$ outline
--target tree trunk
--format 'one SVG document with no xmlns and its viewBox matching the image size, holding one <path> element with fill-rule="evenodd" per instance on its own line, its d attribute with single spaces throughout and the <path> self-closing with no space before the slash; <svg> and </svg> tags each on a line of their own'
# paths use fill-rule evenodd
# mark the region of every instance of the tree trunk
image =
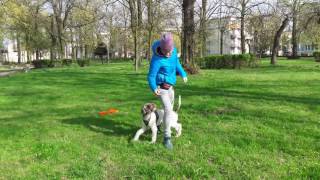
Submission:
<svg viewBox="0 0 320 180">
<path fill-rule="evenodd" d="M 194 62 L 193 63 L 194 43 L 194 34 L 195 30 L 194 17 L 194 6 L 195 0 L 183 0 L 183 6 L 182 4 L 183 10 L 183 47 L 182 51 L 183 61 L 185 64 L 193 64 Z"/>
<path fill-rule="evenodd" d="M 51 40 L 50 55 L 50 60 L 52 60 L 56 59 L 56 56 L 54 50 L 55 52 L 56 43 L 56 39 L 54 27 L 54 17 L 52 16 L 51 20 L 51 24 L 50 28 L 51 34 L 50 33 Z"/>
<path fill-rule="evenodd" d="M 20 39 L 20 35 L 21 34 L 17 33 L 16 38 L 17 42 L 17 46 L 18 60 L 18 64 L 21 64 L 21 46 Z"/>
<path fill-rule="evenodd" d="M 36 60 L 40 60 L 40 52 L 38 48 L 36 48 Z"/>
<path fill-rule="evenodd" d="M 240 17 L 241 23 L 241 53 L 244 54 L 246 53 L 245 42 L 245 32 L 244 34 L 245 28 L 245 14 L 243 13 L 241 13 L 241 19 Z"/>
<path fill-rule="evenodd" d="M 137 0 L 137 7 L 138 19 L 138 23 L 137 28 L 138 26 L 137 35 L 137 41 L 138 47 L 137 45 L 138 49 L 137 47 L 138 56 L 137 56 L 139 61 L 138 62 L 138 66 L 141 67 L 141 64 L 142 60 L 141 56 L 140 56 L 143 43 L 142 40 L 141 36 L 142 34 L 141 29 L 142 31 L 142 10 L 143 12 L 142 4 L 142 0 Z"/>
<path fill-rule="evenodd" d="M 88 49 L 88 45 L 86 45 L 84 46 L 85 50 L 84 51 L 85 55 L 85 59 L 89 58 L 88 57 L 88 52 L 89 54 Z"/>
<path fill-rule="evenodd" d="M 57 31 L 57 36 L 59 48 L 59 58 L 65 58 L 64 47 L 64 40 L 63 38 L 67 20 L 68 20 L 69 15 L 74 5 L 75 1 L 73 0 L 66 1 L 58 0 L 60 1 L 53 0 L 49 0 L 50 4 L 51 3 L 54 16 L 56 21 L 55 23 Z"/>
<path fill-rule="evenodd" d="M 207 4 L 207 0 L 202 0 L 202 5 L 200 15 L 200 45 L 201 43 L 200 57 L 203 57 L 206 53 L 206 27 L 207 29 L 206 24 L 206 16 L 207 10 L 206 8 Z"/>
<path fill-rule="evenodd" d="M 128 50 L 127 45 L 127 41 L 125 39 L 124 48 L 124 58 L 128 58 L 127 54 Z"/>
<path fill-rule="evenodd" d="M 131 27 L 134 38 L 134 45 L 135 63 L 135 71 L 138 71 L 139 63 L 139 50 L 138 37 L 139 39 L 138 30 L 138 17 L 137 8 L 137 4 L 136 0 L 129 0 L 129 5 L 131 17 Z"/>
<path fill-rule="evenodd" d="M 256 56 L 257 55 L 260 48 L 258 46 L 259 43 L 257 42 L 259 41 L 258 38 L 258 31 L 256 30 L 254 31 L 253 40 L 253 52 Z M 261 53 L 259 51 L 259 57 L 261 57 Z"/>
<path fill-rule="evenodd" d="M 108 44 L 109 43 L 106 43 L 107 55 L 107 64 L 109 64 L 110 60 L 110 48 Z"/>
<path fill-rule="evenodd" d="M 151 61 L 151 53 L 152 39 L 152 31 L 148 31 L 148 41 L 147 50 L 146 57 L 148 61 Z"/>
<path fill-rule="evenodd" d="M 27 61 L 28 63 L 31 62 L 31 57 L 30 52 L 31 51 L 27 50 Z"/>
<path fill-rule="evenodd" d="M 36 60 L 40 60 L 40 50 L 38 46 L 36 48 Z M 38 27 L 38 23 L 39 22 L 35 21 L 34 26 L 34 30 L 35 32 L 39 32 Z M 38 6 L 36 9 L 35 18 L 36 20 L 39 12 L 39 9 L 40 7 Z"/>
<path fill-rule="evenodd" d="M 298 56 L 297 49 L 297 17 L 296 13 L 294 13 L 292 21 L 292 58 L 296 58 Z"/>
<path fill-rule="evenodd" d="M 60 17 L 56 16 L 56 23 L 57 29 L 57 33 L 59 48 L 59 57 L 60 59 L 64 57 L 64 52 L 63 39 L 62 35 L 63 37 L 63 32 L 62 21 Z"/>
<path fill-rule="evenodd" d="M 138 22 L 138 27 L 140 28 L 142 25 L 142 1 L 141 0 L 137 0 L 137 8 Z"/>
<path fill-rule="evenodd" d="M 135 69 L 137 72 L 140 64 L 140 51 L 138 39 L 139 39 L 138 33 L 137 29 L 134 33 L 134 43 L 135 47 L 134 45 L 135 57 Z"/>
<path fill-rule="evenodd" d="M 70 35 L 69 39 L 70 37 L 71 51 L 71 59 L 76 59 L 76 46 L 75 48 L 76 44 L 75 46 L 74 32 L 75 33 L 73 29 L 74 28 L 70 28 Z"/>
<path fill-rule="evenodd" d="M 25 50 L 26 48 L 27 58 L 27 62 L 29 63 L 31 58 L 30 57 L 30 50 L 29 46 L 30 48 L 29 35 L 27 34 L 25 34 L 25 48 L 26 46 Z"/>
<path fill-rule="evenodd" d="M 223 52 L 223 50 L 224 46 L 223 48 L 224 38 L 223 40 L 224 33 L 224 29 L 220 29 L 220 53 L 222 56 Z"/>
<path fill-rule="evenodd" d="M 287 16 L 282 22 L 281 26 L 280 27 L 277 31 L 274 37 L 274 39 L 272 51 L 271 64 L 274 65 L 276 64 L 276 60 L 278 52 L 280 39 L 283 32 L 286 26 L 288 25 L 289 19 Z"/>
<path fill-rule="evenodd" d="M 153 26 L 152 11 L 152 0 L 148 0 L 147 3 L 148 19 L 148 41 L 147 48 L 146 57 L 148 61 L 151 61 L 151 47 L 153 30 Z"/>
</svg>

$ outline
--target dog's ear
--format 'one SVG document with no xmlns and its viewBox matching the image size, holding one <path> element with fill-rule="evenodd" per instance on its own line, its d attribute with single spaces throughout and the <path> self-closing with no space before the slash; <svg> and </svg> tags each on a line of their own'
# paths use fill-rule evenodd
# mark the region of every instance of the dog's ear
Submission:
<svg viewBox="0 0 320 180">
<path fill-rule="evenodd" d="M 152 112 L 154 112 L 156 109 L 156 104 L 152 103 L 150 103 L 150 107 L 149 107 Z"/>
<path fill-rule="evenodd" d="M 148 113 L 147 112 L 147 105 L 144 105 L 141 109 L 141 113 L 144 114 Z"/>
</svg>

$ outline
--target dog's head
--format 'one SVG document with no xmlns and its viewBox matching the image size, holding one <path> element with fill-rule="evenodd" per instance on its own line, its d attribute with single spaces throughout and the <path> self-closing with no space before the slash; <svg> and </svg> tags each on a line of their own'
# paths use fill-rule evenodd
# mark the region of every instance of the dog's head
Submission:
<svg viewBox="0 0 320 180">
<path fill-rule="evenodd" d="M 147 103 L 142 107 L 141 112 L 143 116 L 145 116 L 155 111 L 156 111 L 156 105 L 153 103 Z"/>
</svg>

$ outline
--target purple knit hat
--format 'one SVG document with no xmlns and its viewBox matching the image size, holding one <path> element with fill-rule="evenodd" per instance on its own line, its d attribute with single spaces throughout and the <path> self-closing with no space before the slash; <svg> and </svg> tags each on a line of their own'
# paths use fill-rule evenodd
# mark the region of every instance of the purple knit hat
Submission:
<svg viewBox="0 0 320 180">
<path fill-rule="evenodd" d="M 161 36 L 160 43 L 160 47 L 161 49 L 164 53 L 172 51 L 174 46 L 174 43 L 172 34 L 169 32 L 167 33 L 166 33 Z"/>
</svg>

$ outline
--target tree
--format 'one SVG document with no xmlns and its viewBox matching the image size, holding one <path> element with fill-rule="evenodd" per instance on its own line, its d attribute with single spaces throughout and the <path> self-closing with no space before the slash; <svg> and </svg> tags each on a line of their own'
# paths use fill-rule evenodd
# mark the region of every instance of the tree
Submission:
<svg viewBox="0 0 320 180">
<path fill-rule="evenodd" d="M 272 50 L 271 64 L 274 65 L 276 64 L 276 60 L 279 48 L 279 44 L 281 36 L 284 30 L 288 24 L 289 22 L 289 17 L 287 16 L 285 16 L 283 21 L 282 21 L 281 25 L 277 31 L 274 37 L 273 45 Z"/>
<path fill-rule="evenodd" d="M 108 53 L 106 46 L 102 41 L 101 43 L 99 43 L 94 52 L 95 55 L 100 57 L 100 59 L 103 65 L 104 62 L 103 57 L 107 55 Z"/>
<path fill-rule="evenodd" d="M 124 3 L 122 3 L 124 6 L 129 8 L 130 12 L 130 14 L 131 30 L 133 35 L 134 41 L 135 67 L 135 71 L 138 71 L 139 66 L 140 62 L 140 51 L 141 43 L 140 39 L 141 33 L 142 17 L 142 13 L 141 0 L 126 0 L 127 4 L 129 4 L 129 6 L 128 6 Z"/>
<path fill-rule="evenodd" d="M 245 25 L 246 17 L 252 12 L 254 8 L 259 6 L 263 4 L 265 4 L 265 2 L 263 1 L 247 0 L 237 0 L 225 4 L 225 6 L 234 10 L 235 10 L 236 13 L 240 15 L 240 21 L 241 39 L 241 50 L 242 54 L 246 53 L 245 44 Z M 234 3 L 235 1 L 235 5 Z"/>
<path fill-rule="evenodd" d="M 305 9 L 306 9 L 303 13 L 304 21 L 301 21 L 301 24 L 303 31 L 301 32 L 301 36 L 300 41 L 306 43 L 310 43 L 311 41 L 313 48 L 320 50 L 320 3 L 312 2 L 314 3 L 309 3 L 305 5 Z"/>
<path fill-rule="evenodd" d="M 2 0 L 0 0 L 0 42 L 3 42 L 4 34 L 4 30 L 3 32 L 4 27 L 3 26 L 5 20 L 4 19 L 5 15 L 4 17 L 4 10 L 5 2 Z M 0 43 L 0 48 L 2 48 L 2 43 Z"/>
<path fill-rule="evenodd" d="M 284 1 L 284 3 L 290 10 L 292 21 L 292 35 L 291 39 L 292 47 L 292 58 L 297 58 L 298 54 L 297 53 L 298 42 L 299 36 L 299 18 L 300 18 L 303 7 L 305 5 L 305 1 L 303 0 L 286 0 L 288 1 Z"/>
<path fill-rule="evenodd" d="M 258 6 L 258 10 L 252 14 L 253 15 L 248 18 L 248 25 L 247 27 L 248 33 L 253 35 L 252 53 L 256 54 L 260 57 L 266 53 L 272 46 L 272 40 L 274 36 L 275 32 L 278 27 L 277 23 L 282 23 L 280 22 L 276 22 L 278 21 L 278 17 L 274 15 L 271 8 L 259 8 Z"/>
<path fill-rule="evenodd" d="M 129 38 L 130 26 L 129 28 L 130 20 L 130 16 L 129 18 L 130 13 L 126 7 L 123 6 L 119 8 L 120 14 L 121 19 L 119 21 L 120 37 L 119 42 L 121 42 L 122 49 L 124 56 L 124 58 L 127 58 L 128 53 L 128 49 L 131 47 L 129 46 L 133 43 L 130 43 Z"/>
<path fill-rule="evenodd" d="M 303 31 L 306 31 L 310 23 L 315 19 L 317 19 L 318 14 L 320 10 L 320 3 L 315 1 L 309 0 L 286 0 L 282 3 L 288 8 L 291 15 L 292 26 L 291 27 L 292 29 L 291 34 L 292 54 L 292 58 L 297 58 L 298 56 L 298 45 L 301 33 L 303 33 Z"/>
<path fill-rule="evenodd" d="M 11 1 L 7 2 L 4 10 L 6 17 L 7 21 L 5 23 L 6 29 L 8 30 L 8 34 L 11 34 L 12 38 L 16 40 L 17 44 L 18 59 L 18 63 L 21 63 L 21 52 L 24 48 L 27 52 L 28 61 L 30 61 L 30 56 L 31 52 L 36 51 L 36 60 L 40 60 L 40 51 L 47 47 L 47 35 L 44 29 L 43 25 L 45 21 L 45 16 L 42 8 L 45 2 L 43 1 L 19 0 Z"/>
<path fill-rule="evenodd" d="M 273 15 L 274 19 L 273 21 L 275 25 L 275 29 L 277 29 L 277 30 L 274 35 L 273 42 L 271 58 L 271 62 L 269 62 L 273 65 L 275 65 L 277 61 L 277 57 L 279 48 L 279 44 L 281 39 L 281 36 L 283 32 L 288 25 L 290 20 L 290 9 L 283 1 L 279 0 L 272 6 L 273 10 Z"/>
<path fill-rule="evenodd" d="M 53 23 L 56 27 L 56 33 L 58 33 L 54 36 L 57 38 L 57 42 L 59 46 L 59 56 L 60 58 L 65 57 L 64 47 L 65 41 L 65 31 L 67 27 L 68 20 L 71 13 L 71 11 L 74 7 L 75 0 L 48 0 L 52 7 L 53 11 L 53 16 L 55 21 L 53 21 Z"/>
<path fill-rule="evenodd" d="M 70 15 L 68 29 L 69 31 L 65 33 L 67 37 L 65 41 L 69 44 L 71 43 L 74 50 L 72 50 L 72 55 L 77 57 L 84 58 L 88 58 L 89 54 L 92 54 L 95 48 L 99 41 L 96 35 L 99 32 L 97 32 L 99 21 L 106 17 L 102 10 L 103 4 L 98 1 L 85 1 L 83 2 L 79 0 L 75 2 L 74 7 Z"/>
<path fill-rule="evenodd" d="M 208 22 L 217 12 L 217 10 L 221 9 L 221 2 L 223 1 L 213 0 L 202 0 L 201 7 L 199 4 L 199 13 L 198 11 L 194 11 L 199 15 L 199 22 L 200 20 L 199 27 L 199 35 L 200 53 L 200 57 L 203 57 L 205 54 L 206 56 L 206 39 L 208 35 L 207 29 L 208 23 Z"/>
<path fill-rule="evenodd" d="M 194 64 L 193 60 L 193 56 L 195 44 L 194 39 L 195 28 L 194 19 L 194 6 L 195 0 L 183 0 L 182 8 L 183 16 L 183 38 L 182 55 L 184 64 Z"/>
<path fill-rule="evenodd" d="M 146 5 L 147 9 L 147 22 L 146 27 L 148 35 L 147 38 L 147 49 L 146 56 L 147 60 L 150 60 L 151 58 L 151 48 L 153 37 L 154 34 L 157 27 L 159 27 L 160 23 L 160 18 L 162 18 L 163 17 L 160 12 L 161 11 L 160 7 L 161 7 L 159 2 L 154 0 L 145 0 Z"/>
</svg>

